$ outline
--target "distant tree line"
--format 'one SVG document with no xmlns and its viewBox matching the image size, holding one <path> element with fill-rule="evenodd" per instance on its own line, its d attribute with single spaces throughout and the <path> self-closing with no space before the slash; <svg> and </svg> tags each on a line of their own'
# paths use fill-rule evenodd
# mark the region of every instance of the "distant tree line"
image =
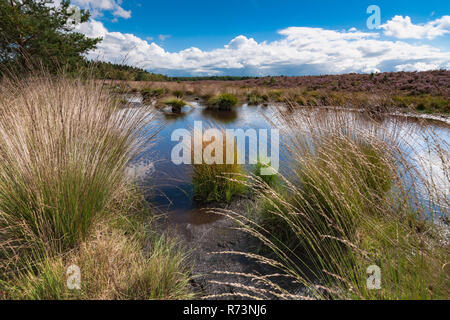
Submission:
<svg viewBox="0 0 450 320">
<path fill-rule="evenodd" d="M 185 77 L 170 77 L 170 81 L 202 81 L 206 80 L 223 81 L 235 81 L 253 79 L 258 79 L 258 77 L 244 76 L 193 76 L 189 76 Z"/>
<path fill-rule="evenodd" d="M 92 62 L 87 64 L 87 69 L 88 67 L 95 78 L 104 79 L 118 80 L 137 81 L 170 81 L 170 78 L 166 75 L 151 73 L 143 69 L 123 64 L 118 64 L 106 62 Z"/>
<path fill-rule="evenodd" d="M 143 69 L 123 64 L 118 64 L 106 62 L 92 62 L 87 64 L 89 69 L 93 70 L 92 74 L 97 78 L 101 79 L 116 80 L 139 81 L 151 81 L 172 82 L 195 81 L 203 81 L 207 80 L 222 81 L 235 81 L 253 79 L 259 79 L 258 77 L 240 76 L 200 76 L 196 77 L 192 76 L 182 77 L 172 77 L 165 75 L 156 73 L 152 73 Z"/>
</svg>

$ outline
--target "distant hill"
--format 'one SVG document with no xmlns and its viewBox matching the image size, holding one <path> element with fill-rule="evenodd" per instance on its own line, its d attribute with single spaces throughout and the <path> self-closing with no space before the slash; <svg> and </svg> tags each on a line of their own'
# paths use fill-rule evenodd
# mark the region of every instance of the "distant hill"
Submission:
<svg viewBox="0 0 450 320">
<path fill-rule="evenodd" d="M 303 76 L 269 76 L 265 77 L 231 76 L 171 77 L 166 75 L 151 73 L 143 69 L 126 65 L 103 62 L 92 63 L 95 77 L 101 79 L 133 81 L 178 82 L 225 82 L 242 87 L 270 87 L 275 89 L 292 88 L 303 88 L 308 91 L 322 90 L 321 91 L 382 93 L 383 92 L 401 92 L 405 94 L 414 95 L 429 94 L 450 97 L 450 70 L 439 70 L 419 72 L 395 72 L 364 74 L 356 73 L 337 75 Z"/>
<path fill-rule="evenodd" d="M 291 88 L 302 87 L 308 90 L 319 90 L 349 92 L 370 92 L 375 93 L 396 91 L 408 93 L 412 95 L 425 94 L 429 94 L 446 96 L 450 95 L 450 70 L 434 70 L 436 71 L 414 72 L 397 72 L 362 74 L 355 74 L 309 76 L 287 77 L 282 76 L 274 77 L 266 77 L 239 81 L 239 85 L 252 87 L 265 86 L 276 88 Z"/>
</svg>

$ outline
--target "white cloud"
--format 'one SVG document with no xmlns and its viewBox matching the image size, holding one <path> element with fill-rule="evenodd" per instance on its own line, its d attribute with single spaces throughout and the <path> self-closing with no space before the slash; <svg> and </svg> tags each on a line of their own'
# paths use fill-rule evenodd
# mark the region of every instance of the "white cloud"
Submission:
<svg viewBox="0 0 450 320">
<path fill-rule="evenodd" d="M 380 26 L 380 28 L 384 29 L 384 35 L 402 39 L 427 39 L 431 40 L 437 37 L 450 33 L 450 16 L 443 16 L 442 18 L 434 20 L 422 25 L 417 25 L 412 23 L 411 18 L 408 16 L 405 17 L 397 15 L 393 19 L 389 21 L 385 24 Z"/>
<path fill-rule="evenodd" d="M 81 24 L 76 27 L 77 31 L 81 32 L 89 37 L 95 38 L 102 37 L 106 36 L 108 33 L 108 31 L 101 22 L 93 20 L 89 22 Z"/>
<path fill-rule="evenodd" d="M 129 19 L 131 16 L 131 11 L 124 10 L 122 7 L 118 6 L 114 9 L 113 14 L 116 17 L 120 17 L 125 19 Z"/>
<path fill-rule="evenodd" d="M 131 17 L 131 10 L 126 10 L 122 8 L 122 0 L 73 0 L 72 3 L 84 9 L 89 9 L 93 18 L 97 17 L 102 16 L 104 11 L 108 11 L 112 13 L 114 17 L 118 17 L 128 19 Z"/>
<path fill-rule="evenodd" d="M 396 71 L 424 71 L 435 70 L 439 68 L 439 65 L 437 64 L 431 64 L 424 62 L 416 62 L 418 63 L 414 63 L 399 65 L 396 66 Z"/>
<path fill-rule="evenodd" d="M 230 41 L 228 45 L 225 45 L 225 48 L 230 49 L 238 50 L 241 49 L 254 47 L 258 45 L 256 41 L 253 38 L 249 39 L 242 35 L 239 36 Z"/>
<path fill-rule="evenodd" d="M 363 32 L 353 29 L 346 31 L 338 31 L 305 27 L 292 27 L 278 31 L 282 39 L 270 42 L 258 42 L 241 34 L 222 47 L 207 52 L 194 47 L 176 52 L 169 52 L 149 39 L 145 40 L 130 34 L 108 31 L 101 22 L 93 20 L 79 27 L 80 31 L 90 36 L 104 36 L 104 41 L 98 45 L 97 50 L 89 54 L 89 58 L 117 62 L 125 62 L 154 71 L 177 75 L 205 75 L 225 74 L 234 75 L 278 75 L 331 74 L 355 72 L 375 72 L 401 70 L 420 70 L 450 67 L 450 53 L 429 45 L 415 45 L 400 41 L 381 40 L 378 32 Z"/>
</svg>

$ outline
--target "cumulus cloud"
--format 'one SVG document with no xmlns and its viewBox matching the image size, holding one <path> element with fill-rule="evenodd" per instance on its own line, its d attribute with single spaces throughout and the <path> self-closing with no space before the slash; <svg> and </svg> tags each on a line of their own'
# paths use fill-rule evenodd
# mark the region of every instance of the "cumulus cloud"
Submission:
<svg viewBox="0 0 450 320">
<path fill-rule="evenodd" d="M 103 42 L 99 44 L 97 50 L 89 54 L 89 58 L 117 62 L 125 61 L 130 64 L 154 71 L 175 75 L 269 75 L 333 74 L 355 72 L 363 73 L 403 70 L 424 70 L 440 68 L 447 68 L 450 64 L 450 54 L 432 46 L 412 44 L 402 41 L 381 40 L 378 32 L 362 32 L 355 29 L 340 31 L 306 27 L 291 27 L 279 31 L 281 40 L 258 42 L 254 39 L 239 35 L 220 48 L 208 51 L 193 47 L 177 52 L 169 52 L 149 39 L 145 40 L 131 34 L 108 31 L 101 22 L 93 20 L 79 27 L 78 29 L 89 36 L 103 36 Z"/>
<path fill-rule="evenodd" d="M 384 35 L 402 39 L 427 39 L 431 40 L 437 37 L 450 33 L 450 16 L 443 16 L 442 18 L 434 20 L 422 25 L 413 24 L 409 16 L 404 17 L 397 15 L 385 24 L 380 26 L 380 28 L 384 29 Z"/>
<path fill-rule="evenodd" d="M 108 11 L 112 13 L 114 17 L 119 18 L 129 19 L 131 16 L 131 10 L 126 10 L 122 8 L 122 0 L 73 0 L 72 3 L 84 9 L 89 9 L 93 18 L 97 17 L 102 16 L 104 11 Z"/>
<path fill-rule="evenodd" d="M 395 66 L 396 70 L 397 71 L 425 71 L 434 70 L 439 68 L 439 65 L 430 63 L 422 62 L 418 62 L 416 63 L 412 63 L 400 65 Z"/>
<path fill-rule="evenodd" d="M 107 35 L 108 34 L 108 30 L 104 27 L 103 23 L 93 20 L 89 22 L 81 24 L 75 28 L 77 29 L 76 30 L 84 34 L 89 37 L 94 38 L 103 37 Z"/>
</svg>

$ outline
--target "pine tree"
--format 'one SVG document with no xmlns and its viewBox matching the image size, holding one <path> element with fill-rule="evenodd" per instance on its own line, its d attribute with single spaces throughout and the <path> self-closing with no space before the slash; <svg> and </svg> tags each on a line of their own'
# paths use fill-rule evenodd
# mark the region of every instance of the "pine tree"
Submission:
<svg viewBox="0 0 450 320">
<path fill-rule="evenodd" d="M 51 72 L 55 72 L 60 68 L 73 69 L 84 61 L 83 54 L 95 48 L 102 38 L 90 38 L 74 30 L 76 24 L 88 21 L 90 14 L 88 10 L 79 10 L 78 19 L 73 19 L 74 10 L 69 0 L 62 0 L 60 5 L 56 5 L 53 0 L 0 0 L 0 63 L 7 68 L 24 70 L 28 69 L 37 63 L 42 65 Z"/>
</svg>

